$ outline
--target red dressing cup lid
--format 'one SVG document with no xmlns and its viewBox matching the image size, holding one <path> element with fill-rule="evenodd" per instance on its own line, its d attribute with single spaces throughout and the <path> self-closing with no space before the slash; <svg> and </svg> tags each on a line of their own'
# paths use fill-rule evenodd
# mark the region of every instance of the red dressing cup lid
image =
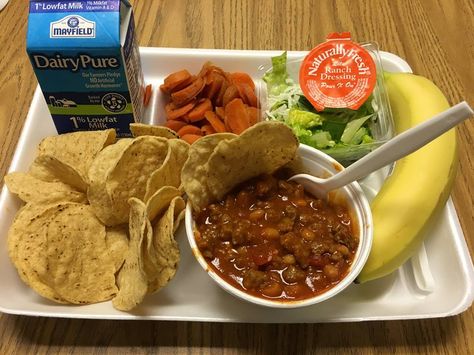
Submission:
<svg viewBox="0 0 474 355">
<path fill-rule="evenodd" d="M 318 111 L 328 108 L 348 108 L 356 110 L 368 99 L 376 84 L 376 65 L 370 54 L 361 46 L 351 40 L 349 32 L 329 34 L 326 41 L 316 47 L 306 56 L 301 65 L 299 75 L 299 83 L 304 95 Z"/>
</svg>

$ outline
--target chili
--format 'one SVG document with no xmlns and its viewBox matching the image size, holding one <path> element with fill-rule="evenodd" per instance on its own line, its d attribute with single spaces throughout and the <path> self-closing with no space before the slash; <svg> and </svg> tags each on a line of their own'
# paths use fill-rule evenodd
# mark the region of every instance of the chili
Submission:
<svg viewBox="0 0 474 355">
<path fill-rule="evenodd" d="M 195 237 L 198 247 L 210 266 L 225 280 L 236 287 L 252 295 L 264 298 L 287 300 L 296 300 L 305 299 L 324 292 L 340 282 L 348 272 L 359 243 L 353 224 L 346 208 L 339 205 L 333 206 L 306 193 L 301 185 L 287 181 L 277 176 L 263 175 L 244 183 L 226 196 L 224 200 L 207 206 L 202 212 L 195 216 L 196 224 Z"/>
</svg>

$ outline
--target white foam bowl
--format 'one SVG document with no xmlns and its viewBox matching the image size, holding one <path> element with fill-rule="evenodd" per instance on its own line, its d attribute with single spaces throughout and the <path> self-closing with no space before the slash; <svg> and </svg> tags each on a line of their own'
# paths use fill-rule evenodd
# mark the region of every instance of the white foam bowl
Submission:
<svg viewBox="0 0 474 355">
<path fill-rule="evenodd" d="M 230 284 L 225 280 L 210 266 L 199 250 L 194 237 L 194 220 L 191 206 L 188 202 L 186 209 L 185 224 L 187 237 L 194 255 L 201 266 L 218 285 L 231 294 L 249 302 L 263 306 L 279 308 L 296 308 L 316 304 L 332 298 L 351 285 L 362 269 L 367 260 L 371 248 L 373 235 L 372 215 L 368 201 L 359 184 L 354 182 L 336 191 L 332 197 L 338 201 L 345 201 L 352 221 L 358 225 L 359 244 L 353 262 L 346 276 L 337 284 L 323 293 L 301 300 L 278 300 L 262 298 L 251 295 Z M 329 156 L 315 149 L 305 145 L 300 145 L 297 152 L 301 160 L 304 172 L 321 177 L 326 177 L 334 174 L 343 169 L 338 162 Z"/>
</svg>

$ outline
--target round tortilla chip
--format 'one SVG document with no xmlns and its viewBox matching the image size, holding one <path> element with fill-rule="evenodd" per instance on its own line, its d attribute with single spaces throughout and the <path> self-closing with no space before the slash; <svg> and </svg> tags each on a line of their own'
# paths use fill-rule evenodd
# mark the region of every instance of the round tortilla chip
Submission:
<svg viewBox="0 0 474 355">
<path fill-rule="evenodd" d="M 18 195 L 19 198 L 25 202 L 30 202 L 40 204 L 47 204 L 64 201 L 85 203 L 87 202 L 85 194 L 81 192 L 75 191 L 72 187 L 61 182 L 47 182 L 39 179 L 27 173 L 18 172 L 14 172 L 5 176 L 5 183 L 11 193 Z"/>
<path fill-rule="evenodd" d="M 21 279 L 29 286 L 40 295 L 46 298 L 59 303 L 68 303 L 64 298 L 45 281 L 43 276 L 48 270 L 48 266 L 45 254 L 47 246 L 46 233 L 50 221 L 63 207 L 69 205 L 67 203 L 46 205 L 27 204 L 19 210 L 8 232 L 8 250 L 10 259 L 16 268 Z"/>
<path fill-rule="evenodd" d="M 178 188 L 181 183 L 181 174 L 182 168 L 188 157 L 189 144 L 182 140 L 178 139 L 168 139 L 169 151 L 161 167 L 154 171 L 150 176 L 147 182 L 144 200 L 145 202 L 149 200 L 154 193 L 164 186 L 172 186 Z"/>
<path fill-rule="evenodd" d="M 190 146 L 188 157 L 182 168 L 181 176 L 182 186 L 186 194 L 194 209 L 198 211 L 202 208 L 208 205 L 212 197 L 207 185 L 207 162 L 210 156 L 213 152 L 215 148 L 220 142 L 225 141 L 232 140 L 238 137 L 237 135 L 230 133 L 218 133 L 202 137 Z"/>
<path fill-rule="evenodd" d="M 164 216 L 171 205 L 175 205 L 177 202 L 173 202 L 177 197 L 181 197 L 181 192 L 176 188 L 172 186 L 164 186 L 154 194 L 146 204 L 148 222 L 150 225 Z M 163 271 L 163 266 L 157 258 L 157 253 L 156 248 L 160 248 L 163 246 L 156 242 L 156 230 L 150 228 L 145 235 L 144 244 L 145 248 L 143 250 L 144 253 L 143 258 L 148 281 L 149 284 L 156 279 L 158 274 Z"/>
<path fill-rule="evenodd" d="M 114 263 L 116 272 L 121 268 L 125 260 L 125 257 L 129 247 L 128 225 L 121 225 L 113 227 L 108 227 L 106 230 L 106 246 L 109 253 Z"/>
<path fill-rule="evenodd" d="M 129 218 L 130 206 L 128 203 L 129 198 L 135 197 L 141 200 L 144 198 L 146 190 L 146 183 L 154 171 L 161 167 L 170 149 L 167 140 L 161 137 L 143 136 L 133 139 L 132 143 L 124 150 L 117 163 L 110 171 L 106 179 L 106 188 L 112 202 L 112 213 L 117 224 L 121 224 L 127 222 Z"/>
<path fill-rule="evenodd" d="M 175 233 L 178 229 L 179 228 L 182 221 L 184 220 L 185 216 L 185 208 L 183 208 L 179 214 L 175 217 L 174 224 L 173 232 Z"/>
<path fill-rule="evenodd" d="M 47 182 L 63 182 L 55 175 L 54 171 L 51 171 L 50 169 L 45 163 L 43 158 L 36 157 L 32 164 L 30 166 L 28 172 L 30 175 L 40 180 Z"/>
<path fill-rule="evenodd" d="M 175 153 L 176 161 L 176 163 L 179 169 L 179 176 L 178 178 L 180 182 L 176 187 L 180 186 L 181 180 L 181 171 L 184 164 L 187 160 L 189 155 L 190 144 L 181 139 L 172 139 L 168 141 L 168 143 L 172 151 Z"/>
<path fill-rule="evenodd" d="M 37 157 L 31 167 L 29 173 L 33 176 L 43 181 L 52 182 L 59 181 L 71 186 L 80 191 L 85 192 L 88 186 L 86 177 L 72 166 L 51 155 L 44 154 Z"/>
<path fill-rule="evenodd" d="M 256 124 L 245 131 L 237 138 L 232 140 L 220 142 L 211 154 L 207 163 L 207 184 L 212 196 L 215 200 L 220 200 L 237 185 L 251 178 L 264 174 L 271 174 L 289 162 L 295 157 L 298 146 L 298 140 L 289 127 L 283 123 L 274 121 L 264 121 Z"/>
<path fill-rule="evenodd" d="M 134 308 L 142 302 L 147 292 L 148 282 L 142 255 L 142 246 L 145 234 L 151 233 L 151 226 L 148 220 L 145 203 L 135 198 L 129 199 L 130 207 L 130 215 L 129 226 L 130 240 L 128 249 L 123 266 L 119 272 L 117 278 L 117 282 L 119 290 L 116 296 L 112 301 L 113 306 L 117 309 L 123 311 L 128 311 Z"/>
<path fill-rule="evenodd" d="M 118 291 L 115 282 L 115 265 L 107 247 L 105 226 L 97 219 L 89 205 L 75 204 L 67 204 L 50 219 L 46 233 L 46 248 L 44 257 L 47 261 L 47 268 L 41 277 L 65 300 L 74 304 L 85 304 L 101 302 L 113 298 Z"/>
<path fill-rule="evenodd" d="M 174 237 L 175 228 L 175 221 L 179 222 L 180 217 L 185 208 L 185 202 L 183 198 L 179 196 L 172 200 L 167 210 L 153 226 L 153 248 L 149 250 L 147 257 L 153 260 L 153 264 L 159 265 L 154 275 L 149 275 L 148 286 L 148 293 L 154 293 L 158 291 L 168 283 L 174 276 L 176 272 L 180 258 L 179 246 Z"/>
<path fill-rule="evenodd" d="M 130 129 L 132 133 L 133 137 L 144 136 L 146 135 L 151 136 L 156 136 L 165 138 L 169 139 L 178 138 L 178 134 L 174 131 L 168 128 L 163 126 L 149 125 L 141 123 L 130 123 Z"/>
<path fill-rule="evenodd" d="M 85 131 L 63 134 L 44 138 L 38 147 L 39 155 L 47 155 L 51 156 L 75 169 L 81 176 L 87 177 L 89 168 L 97 154 L 105 147 L 115 142 L 116 138 L 116 133 L 114 129 L 96 131 Z"/>
<path fill-rule="evenodd" d="M 103 149 L 96 157 L 91 165 L 88 173 L 89 187 L 87 191 L 87 197 L 97 217 L 107 226 L 119 225 L 119 224 L 113 213 L 111 196 L 110 198 L 106 188 L 106 182 L 108 174 L 116 165 L 123 153 L 132 143 L 133 139 L 129 138 L 119 139 L 118 142 Z"/>
<path fill-rule="evenodd" d="M 165 186 L 160 189 L 148 200 L 146 204 L 148 220 L 152 221 L 158 216 L 162 214 L 169 206 L 172 200 L 176 197 L 181 195 L 180 190 L 175 187 L 171 186 Z"/>
</svg>

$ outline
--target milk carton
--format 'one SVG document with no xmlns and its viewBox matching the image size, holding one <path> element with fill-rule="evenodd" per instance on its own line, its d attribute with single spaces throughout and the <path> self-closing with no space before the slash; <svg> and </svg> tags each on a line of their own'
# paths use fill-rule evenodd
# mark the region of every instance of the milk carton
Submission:
<svg viewBox="0 0 474 355">
<path fill-rule="evenodd" d="M 139 121 L 143 110 L 143 76 L 140 63 L 140 57 L 134 33 L 134 20 L 131 6 L 128 1 L 112 0 L 96 1 L 90 0 L 82 1 L 30 0 L 27 39 L 27 51 L 29 56 L 58 133 L 63 133 L 81 130 L 91 130 L 115 128 L 119 137 L 130 136 L 129 123 Z"/>
</svg>

